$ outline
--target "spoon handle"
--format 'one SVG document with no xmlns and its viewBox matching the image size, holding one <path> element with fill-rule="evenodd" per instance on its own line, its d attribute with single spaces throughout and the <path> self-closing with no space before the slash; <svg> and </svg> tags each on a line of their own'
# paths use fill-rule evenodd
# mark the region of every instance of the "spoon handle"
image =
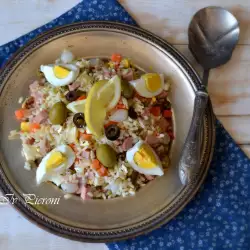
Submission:
<svg viewBox="0 0 250 250">
<path fill-rule="evenodd" d="M 208 94 L 204 91 L 197 91 L 196 94 L 194 106 L 194 110 L 191 124 L 190 129 L 183 148 L 179 164 L 179 176 L 181 181 L 183 185 L 186 185 L 194 179 L 197 172 L 200 166 L 201 150 L 201 140 L 200 135 L 202 124 L 204 114 L 208 99 Z"/>
</svg>

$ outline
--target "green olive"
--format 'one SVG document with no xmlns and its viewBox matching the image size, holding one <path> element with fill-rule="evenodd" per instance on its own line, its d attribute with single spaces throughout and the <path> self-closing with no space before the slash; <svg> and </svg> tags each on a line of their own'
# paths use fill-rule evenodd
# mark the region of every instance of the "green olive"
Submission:
<svg viewBox="0 0 250 250">
<path fill-rule="evenodd" d="M 52 107 L 49 112 L 49 120 L 50 120 L 52 124 L 56 125 L 60 125 L 64 123 L 67 117 L 67 109 L 64 103 L 62 102 L 56 102 Z"/>
<path fill-rule="evenodd" d="M 133 97 L 134 93 L 134 89 L 133 88 L 127 81 L 123 80 L 122 79 L 121 86 L 122 92 L 122 96 L 123 96 L 128 99 Z"/>
<path fill-rule="evenodd" d="M 116 153 L 112 147 L 106 144 L 102 144 L 98 146 L 96 152 L 97 159 L 106 167 L 110 168 L 114 167 L 117 161 L 116 154 Z"/>
</svg>

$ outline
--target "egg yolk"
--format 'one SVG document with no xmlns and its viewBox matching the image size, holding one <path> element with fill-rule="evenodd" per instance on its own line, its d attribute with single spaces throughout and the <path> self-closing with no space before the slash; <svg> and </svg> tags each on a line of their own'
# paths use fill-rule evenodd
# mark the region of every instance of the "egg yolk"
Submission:
<svg viewBox="0 0 250 250">
<path fill-rule="evenodd" d="M 71 71 L 63 67 L 57 65 L 56 64 L 53 68 L 54 73 L 57 78 L 61 79 L 66 78 L 69 74 L 70 72 Z"/>
<path fill-rule="evenodd" d="M 65 162 L 66 161 L 66 157 L 60 152 L 54 151 L 56 152 L 52 152 L 46 163 L 46 169 L 49 170 L 50 170 L 57 167 L 61 164 Z"/>
<path fill-rule="evenodd" d="M 139 149 L 134 155 L 134 160 L 137 165 L 142 168 L 152 168 L 156 167 L 157 163 L 157 160 L 152 150 L 148 145 L 144 144 Z"/>
<path fill-rule="evenodd" d="M 149 73 L 147 74 L 146 74 L 142 76 L 145 81 L 146 87 L 150 92 L 154 92 L 161 88 L 161 78 L 159 74 L 153 73 Z"/>
</svg>

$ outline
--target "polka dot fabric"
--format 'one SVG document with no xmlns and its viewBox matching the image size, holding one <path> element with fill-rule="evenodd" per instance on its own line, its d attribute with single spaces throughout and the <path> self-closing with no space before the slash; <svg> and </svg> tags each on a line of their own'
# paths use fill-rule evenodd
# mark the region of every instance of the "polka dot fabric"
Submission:
<svg viewBox="0 0 250 250">
<path fill-rule="evenodd" d="M 240 250 L 250 250 L 250 161 L 234 142 L 219 122 L 217 122 L 215 154 L 214 154 L 210 170 L 204 184 L 196 196 L 179 215 L 167 224 L 145 236 L 140 236 L 134 239 L 108 244 L 109 250 L 163 250 L 167 249 L 180 250 L 221 250 L 225 249 Z M 82 2 L 63 15 L 49 23 L 7 44 L 0 47 L 0 66 L 2 66 L 15 51 L 37 35 L 56 26 L 72 23 L 79 21 L 94 20 L 108 20 L 121 22 L 135 25 L 135 23 L 125 10 L 114 0 L 89 0 Z"/>
</svg>

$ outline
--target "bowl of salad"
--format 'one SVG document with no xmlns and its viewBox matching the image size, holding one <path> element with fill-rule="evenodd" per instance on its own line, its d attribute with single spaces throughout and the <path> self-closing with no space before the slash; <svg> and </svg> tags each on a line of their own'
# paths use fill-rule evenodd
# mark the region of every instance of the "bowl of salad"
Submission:
<svg viewBox="0 0 250 250">
<path fill-rule="evenodd" d="M 212 109 L 210 103 L 206 111 L 202 133 L 202 159 L 200 171 L 196 180 L 185 187 L 181 185 L 178 175 L 178 161 L 191 121 L 195 91 L 200 83 L 198 76 L 182 55 L 161 39 L 143 30 L 125 25 L 106 22 L 89 22 L 64 26 L 45 33 L 22 48 L 7 64 L 1 74 L 1 93 L 0 97 L 1 117 L 0 123 L 1 143 L 1 166 L 0 170 L 1 188 L 5 194 L 12 193 L 19 200 L 14 205 L 27 217 L 42 227 L 57 234 L 74 239 L 94 242 L 124 239 L 151 230 L 169 220 L 186 205 L 196 192 L 204 179 L 210 162 L 214 140 L 214 133 Z"/>
</svg>

